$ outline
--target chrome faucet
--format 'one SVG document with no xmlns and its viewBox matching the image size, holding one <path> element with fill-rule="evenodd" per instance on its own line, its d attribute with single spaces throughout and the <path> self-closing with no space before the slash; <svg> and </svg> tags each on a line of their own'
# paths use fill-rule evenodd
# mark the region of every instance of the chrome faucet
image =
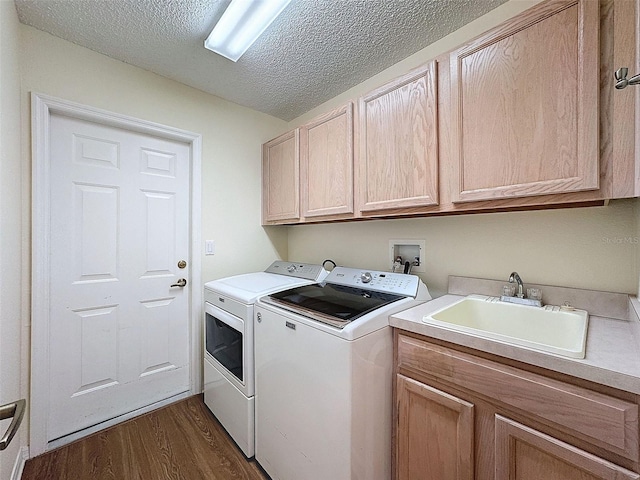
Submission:
<svg viewBox="0 0 640 480">
<path fill-rule="evenodd" d="M 515 296 L 511 296 L 503 294 L 500 298 L 500 301 L 504 302 L 513 303 L 517 304 L 541 307 L 542 305 L 541 299 L 537 298 L 525 298 L 523 283 L 521 278 L 517 272 L 512 272 L 509 278 L 508 282 L 512 284 L 513 283 L 517 283 L 518 287 L 517 292 Z"/>
<path fill-rule="evenodd" d="M 509 283 L 512 283 L 517 282 L 518 288 L 516 296 L 519 298 L 524 298 L 523 285 L 521 278 L 517 272 L 512 272 L 509 278 Z"/>
</svg>

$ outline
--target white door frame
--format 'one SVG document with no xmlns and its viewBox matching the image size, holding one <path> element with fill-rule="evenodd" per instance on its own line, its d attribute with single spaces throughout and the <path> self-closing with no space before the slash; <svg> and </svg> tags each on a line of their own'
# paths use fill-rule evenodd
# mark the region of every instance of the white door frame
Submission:
<svg viewBox="0 0 640 480">
<path fill-rule="evenodd" d="M 31 97 L 32 141 L 32 229 L 31 356 L 30 441 L 30 456 L 34 457 L 47 451 L 47 426 L 49 395 L 49 291 L 50 267 L 49 262 L 50 240 L 50 184 L 51 174 L 49 162 L 50 150 L 49 139 L 51 115 L 57 114 L 172 140 L 189 144 L 190 148 L 190 265 L 190 330 L 190 384 L 191 394 L 201 393 L 202 389 L 202 301 L 200 244 L 201 236 L 201 135 L 120 114 L 114 113 L 32 92 Z"/>
</svg>

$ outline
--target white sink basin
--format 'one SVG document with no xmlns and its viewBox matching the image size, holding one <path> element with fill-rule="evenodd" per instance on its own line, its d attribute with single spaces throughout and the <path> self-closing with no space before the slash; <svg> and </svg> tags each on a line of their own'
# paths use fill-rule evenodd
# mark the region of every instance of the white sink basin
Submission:
<svg viewBox="0 0 640 480">
<path fill-rule="evenodd" d="M 582 310 L 553 306 L 537 307 L 513 304 L 502 302 L 496 297 L 490 297 L 479 295 L 469 295 L 463 299 L 430 315 L 423 318 L 423 322 L 446 329 L 463 332 L 474 336 L 493 339 L 505 343 L 573 358 L 584 358 L 588 323 L 588 313 Z"/>
</svg>

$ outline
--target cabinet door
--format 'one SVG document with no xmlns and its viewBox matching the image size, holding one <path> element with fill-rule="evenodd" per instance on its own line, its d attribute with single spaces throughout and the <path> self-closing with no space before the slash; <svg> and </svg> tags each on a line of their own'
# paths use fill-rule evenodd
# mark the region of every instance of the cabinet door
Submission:
<svg viewBox="0 0 640 480">
<path fill-rule="evenodd" d="M 398 414 L 396 456 L 397 480 L 474 480 L 474 458 L 473 454 L 474 438 L 474 417 L 472 404 L 405 376 L 397 374 L 397 398 Z"/>
<path fill-rule="evenodd" d="M 353 104 L 350 102 L 344 106 L 320 117 L 300 128 L 300 141 L 301 185 L 303 217 L 310 217 L 353 213 Z"/>
<path fill-rule="evenodd" d="M 495 431 L 496 450 L 495 455 L 495 480 L 503 480 L 636 480 L 640 479 L 639 475 L 547 435 L 496 414 Z"/>
<path fill-rule="evenodd" d="M 456 202 L 563 193 L 599 189 L 598 103 L 599 91 L 599 2 L 591 0 L 550 0 L 540 4 L 450 54 L 451 122 L 451 148 L 453 164 L 452 200 Z"/>
<path fill-rule="evenodd" d="M 438 142 L 436 80 L 436 62 L 430 62 L 426 67 L 411 73 L 362 97 L 359 102 L 359 163 L 360 211 L 386 210 L 397 208 L 433 205 L 438 205 Z"/>
<path fill-rule="evenodd" d="M 299 131 L 297 129 L 279 136 L 263 145 L 262 173 L 263 179 L 263 224 L 272 221 L 295 220 L 299 219 Z"/>
</svg>

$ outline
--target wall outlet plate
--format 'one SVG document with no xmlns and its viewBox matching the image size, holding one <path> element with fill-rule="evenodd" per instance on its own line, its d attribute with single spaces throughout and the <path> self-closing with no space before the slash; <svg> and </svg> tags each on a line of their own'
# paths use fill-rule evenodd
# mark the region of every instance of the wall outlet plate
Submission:
<svg viewBox="0 0 640 480">
<path fill-rule="evenodd" d="M 415 258 L 418 257 L 421 265 L 414 265 L 411 269 L 411 273 L 422 273 L 426 272 L 424 257 L 426 243 L 425 240 L 407 239 L 391 239 L 389 242 L 389 270 L 392 271 L 392 267 L 397 256 L 402 257 L 402 264 L 407 261 L 414 262 Z"/>
</svg>

